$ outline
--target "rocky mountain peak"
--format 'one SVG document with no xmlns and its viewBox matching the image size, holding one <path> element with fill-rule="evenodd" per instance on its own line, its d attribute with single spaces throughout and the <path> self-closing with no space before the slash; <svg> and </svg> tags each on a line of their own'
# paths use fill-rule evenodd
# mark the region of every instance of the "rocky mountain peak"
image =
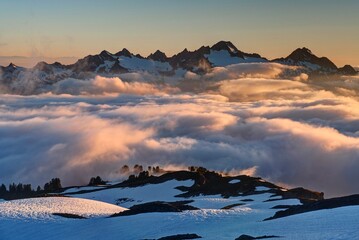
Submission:
<svg viewBox="0 0 359 240">
<path fill-rule="evenodd" d="M 166 54 L 162 52 L 159 50 L 157 50 L 157 51 L 149 55 L 148 58 L 153 60 L 156 61 L 164 62 L 168 59 L 167 58 Z"/>
<path fill-rule="evenodd" d="M 291 53 L 287 58 L 289 58 L 293 60 L 300 61 L 304 61 L 309 60 L 309 61 L 316 57 L 312 52 L 310 49 L 304 47 L 302 48 L 298 48 Z"/>
<path fill-rule="evenodd" d="M 6 68 L 10 69 L 13 68 L 13 69 L 17 68 L 17 66 L 11 62 Z"/>
<path fill-rule="evenodd" d="M 299 48 L 294 51 L 287 57 L 283 59 L 282 60 L 291 62 L 295 64 L 305 62 L 319 66 L 321 70 L 337 71 L 338 69 L 336 65 L 326 57 L 319 57 L 315 55 L 312 51 L 307 48 L 303 47 L 304 48 Z"/>
<path fill-rule="evenodd" d="M 238 52 L 238 50 L 234 45 L 234 44 L 229 41 L 219 41 L 219 42 L 215 44 L 210 48 L 213 50 L 218 51 L 225 50 L 231 53 L 235 53 L 234 54 Z"/>
<path fill-rule="evenodd" d="M 102 53 L 98 54 L 101 56 L 109 56 L 112 54 L 108 52 L 109 51 L 104 50 L 100 52 Z"/>
<path fill-rule="evenodd" d="M 123 48 L 123 49 L 115 54 L 117 56 L 132 57 L 132 53 L 128 50 L 125 48 Z"/>
<path fill-rule="evenodd" d="M 343 66 L 344 67 L 338 69 L 341 74 L 348 75 L 356 75 L 359 73 L 350 65 L 347 65 Z"/>
</svg>

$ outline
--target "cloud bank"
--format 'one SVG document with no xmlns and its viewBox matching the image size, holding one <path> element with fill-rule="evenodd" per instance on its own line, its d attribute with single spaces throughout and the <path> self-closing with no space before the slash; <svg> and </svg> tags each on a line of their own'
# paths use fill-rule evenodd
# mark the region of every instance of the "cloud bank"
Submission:
<svg viewBox="0 0 359 240">
<path fill-rule="evenodd" d="M 87 184 L 90 177 L 100 175 L 106 179 L 121 179 L 120 169 L 125 164 L 184 166 L 195 165 L 228 172 L 242 171 L 291 186 L 301 186 L 325 192 L 328 197 L 359 192 L 359 105 L 356 95 L 358 78 L 340 79 L 332 82 L 312 83 L 299 74 L 283 80 L 281 76 L 286 69 L 278 70 L 276 65 L 261 66 L 262 72 L 253 65 L 216 70 L 203 78 L 187 72 L 187 82 L 190 78 L 197 91 L 185 93 L 181 85 L 148 82 L 146 76 L 136 82 L 127 79 L 98 77 L 87 80 L 66 79 L 46 88 L 43 94 L 30 96 L 0 95 L 0 182 L 28 182 L 34 184 L 42 184 L 53 177 L 60 177 L 65 185 Z M 249 68 L 258 74 L 243 73 L 243 68 Z"/>
<path fill-rule="evenodd" d="M 66 79 L 58 82 L 51 86 L 49 90 L 50 91 L 55 94 L 60 94 L 83 95 L 93 95 L 116 94 L 122 94 L 145 95 L 152 95 L 168 93 L 175 93 L 177 90 L 174 88 L 146 83 L 134 81 L 135 82 L 126 82 L 117 77 L 108 78 L 99 76 L 97 76 L 93 79 L 87 80 L 70 79 Z"/>
</svg>

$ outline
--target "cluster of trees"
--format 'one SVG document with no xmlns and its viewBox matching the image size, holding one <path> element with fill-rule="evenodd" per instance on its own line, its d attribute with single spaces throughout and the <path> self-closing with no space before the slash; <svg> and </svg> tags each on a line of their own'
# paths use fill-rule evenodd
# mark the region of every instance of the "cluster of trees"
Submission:
<svg viewBox="0 0 359 240">
<path fill-rule="evenodd" d="M 19 183 L 20 184 L 11 183 L 8 188 L 3 184 L 0 187 L 0 196 L 1 196 L 8 194 L 23 194 L 30 193 L 34 191 L 32 188 L 31 184 L 25 184 Z"/>
<path fill-rule="evenodd" d="M 58 178 L 54 178 L 49 182 L 44 185 L 44 191 L 47 192 L 55 192 L 62 189 L 61 180 Z"/>
<path fill-rule="evenodd" d="M 138 179 L 144 179 L 149 177 L 150 176 L 150 172 L 148 171 L 143 171 L 141 172 L 137 175 L 132 174 L 132 175 L 129 176 L 128 181 L 132 181 Z"/>
<path fill-rule="evenodd" d="M 129 175 L 128 180 L 129 181 L 144 179 L 149 177 L 152 175 L 154 175 L 166 172 L 164 169 L 159 166 L 148 166 L 146 171 L 145 168 L 141 165 L 137 164 L 135 165 L 134 165 L 132 169 L 127 165 L 125 165 L 121 168 L 120 172 L 123 174 L 127 174 L 132 173 L 134 174 Z"/>
<path fill-rule="evenodd" d="M 53 192 L 59 192 L 62 188 L 61 180 L 58 178 L 54 178 L 44 185 L 43 189 L 39 186 L 35 189 L 32 188 L 31 184 L 24 184 L 20 183 L 16 184 L 14 183 L 10 184 L 8 189 L 4 184 L 0 185 L 0 197 L 5 198 L 19 198 L 28 197 L 39 196 L 46 193 Z M 124 165 L 121 169 L 121 173 L 125 174 L 128 173 L 135 173 L 130 175 L 128 179 L 129 181 L 139 179 L 145 179 L 151 176 L 151 175 L 163 173 L 166 171 L 158 166 L 148 166 L 146 171 L 142 165 L 135 164 L 131 170 L 128 165 Z M 102 185 L 108 183 L 99 176 L 91 178 L 88 185 L 91 186 Z M 191 166 L 187 168 L 189 171 L 194 172 L 204 173 L 208 171 L 206 168 L 202 167 Z"/>
<path fill-rule="evenodd" d="M 93 177 L 91 178 L 89 183 L 88 186 L 95 186 L 100 185 L 104 185 L 108 182 L 101 180 L 103 179 L 99 176 L 95 177 Z"/>
<path fill-rule="evenodd" d="M 145 168 L 141 165 L 137 164 L 135 164 L 132 170 L 128 165 L 124 165 L 121 169 L 120 171 L 123 175 L 124 174 L 132 172 L 135 174 L 139 174 L 144 171 Z M 166 171 L 158 166 L 148 166 L 147 169 L 148 172 L 152 174 L 156 174 L 163 173 Z"/>
<path fill-rule="evenodd" d="M 45 193 L 50 192 L 55 192 L 61 189 L 62 189 L 61 182 L 62 181 L 58 178 L 53 178 L 51 181 L 45 184 L 43 189 L 39 186 L 35 189 L 33 189 L 31 184 L 24 184 L 20 183 L 16 184 L 14 183 L 10 184 L 8 188 L 3 184 L 1 184 L 0 189 L 0 196 L 1 198 L 12 199 L 30 197 L 38 196 Z"/>
<path fill-rule="evenodd" d="M 205 168 L 203 167 L 202 167 L 191 166 L 187 168 L 189 169 L 188 170 L 191 172 L 195 172 L 204 173 L 209 171 Z"/>
</svg>

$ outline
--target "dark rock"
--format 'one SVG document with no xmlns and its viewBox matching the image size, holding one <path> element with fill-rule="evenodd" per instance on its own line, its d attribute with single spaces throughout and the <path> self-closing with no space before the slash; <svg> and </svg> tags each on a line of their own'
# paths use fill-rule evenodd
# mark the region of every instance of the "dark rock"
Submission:
<svg viewBox="0 0 359 240">
<path fill-rule="evenodd" d="M 75 64 L 71 65 L 70 66 L 72 70 L 79 73 L 80 72 L 95 72 L 99 65 L 103 64 L 104 62 L 103 58 L 98 55 L 89 55 L 82 59 L 78 60 Z"/>
<path fill-rule="evenodd" d="M 115 54 L 116 56 L 120 56 L 129 57 L 129 58 L 132 57 L 132 53 L 125 48 L 123 48 L 123 49 Z"/>
<path fill-rule="evenodd" d="M 12 70 L 15 70 L 17 67 L 15 64 L 11 63 L 6 67 L 5 68 L 10 71 Z"/>
<path fill-rule="evenodd" d="M 181 212 L 187 210 L 197 210 L 199 209 L 189 205 L 186 204 L 193 202 L 194 201 L 185 201 L 169 202 L 155 201 L 157 202 L 152 202 L 141 204 L 135 205 L 129 208 L 129 210 L 122 212 L 114 214 L 110 217 L 124 216 L 135 215 L 144 213 L 157 212 Z"/>
<path fill-rule="evenodd" d="M 298 205 L 292 206 L 285 210 L 276 212 L 275 215 L 265 220 L 270 220 L 289 216 L 302 213 L 320 210 L 327 209 L 331 209 L 340 207 L 349 206 L 359 205 L 359 194 L 355 195 L 354 195 L 343 197 L 334 198 L 330 199 L 320 200 L 314 202 L 306 203 L 302 205 Z"/>
<path fill-rule="evenodd" d="M 273 62 L 278 62 L 283 64 L 296 65 L 300 64 L 302 62 L 306 62 L 317 65 L 321 68 L 322 71 L 326 71 L 329 73 L 336 73 L 338 70 L 337 66 L 331 61 L 328 58 L 324 57 L 318 57 L 312 53 L 310 49 L 303 47 L 305 48 L 299 48 L 294 51 L 288 56 L 285 58 L 274 59 Z"/>
<path fill-rule="evenodd" d="M 255 237 L 248 235 L 242 234 L 244 235 L 242 235 L 234 240 L 246 240 L 261 239 L 277 238 L 280 238 L 280 236 L 272 236 L 274 235 L 266 236 L 268 235 L 263 236 Z"/>
<path fill-rule="evenodd" d="M 175 197 L 190 197 L 202 195 L 220 195 L 226 198 L 233 196 L 246 196 L 263 193 L 263 191 L 256 191 L 256 187 L 262 186 L 271 189 L 265 192 L 273 193 L 273 196 L 277 196 L 281 199 L 296 198 L 304 202 L 315 201 L 323 198 L 322 193 L 313 192 L 302 188 L 286 191 L 282 191 L 281 188 L 274 184 L 265 181 L 260 178 L 257 178 L 243 175 L 234 177 L 227 177 L 215 172 L 209 171 L 203 168 L 199 168 L 192 171 L 183 171 L 169 172 L 158 176 L 141 174 L 137 177 L 134 176 L 123 182 L 118 184 L 112 185 L 102 189 L 85 190 L 75 193 L 70 193 L 67 195 L 100 191 L 104 189 L 130 187 L 130 188 L 135 187 L 143 186 L 147 184 L 158 184 L 173 180 L 182 181 L 189 180 L 193 180 L 195 183 L 191 186 L 178 186 L 177 189 L 183 192 Z M 230 183 L 233 179 L 240 180 L 240 182 L 233 184 Z M 243 202 L 254 201 L 251 199 L 244 199 Z"/>
<path fill-rule="evenodd" d="M 338 69 L 339 73 L 345 75 L 356 75 L 359 73 L 350 65 L 346 65 L 343 67 Z"/>
<path fill-rule="evenodd" d="M 165 53 L 164 53 L 159 50 L 156 51 L 156 52 L 149 55 L 148 58 L 149 59 L 153 59 L 151 60 L 162 62 L 166 62 L 168 59 Z"/>
<path fill-rule="evenodd" d="M 121 66 L 119 61 L 120 60 L 116 59 L 116 63 L 111 67 L 110 72 L 113 73 L 125 73 L 129 72 L 128 69 L 125 68 Z"/>
<path fill-rule="evenodd" d="M 272 209 L 287 209 L 293 206 L 294 205 L 279 205 L 272 207 Z"/>
<path fill-rule="evenodd" d="M 105 50 L 103 50 L 99 55 L 102 59 L 107 60 L 113 60 L 113 58 L 112 54 Z"/>
<path fill-rule="evenodd" d="M 320 58 L 313 54 L 309 49 L 305 48 L 298 48 L 287 57 L 289 59 L 291 59 L 296 62 L 302 61 L 306 61 L 311 63 L 316 64 L 323 68 L 335 70 L 337 69 L 336 65 L 327 58 L 326 57 L 322 57 Z"/>
<path fill-rule="evenodd" d="M 244 202 L 251 202 L 255 200 L 252 199 L 244 199 L 240 201 Z"/>
<path fill-rule="evenodd" d="M 145 59 L 142 55 L 138 54 L 136 54 L 135 57 L 141 59 Z"/>
<path fill-rule="evenodd" d="M 229 41 L 220 41 L 212 46 L 211 49 L 212 50 L 219 51 L 224 50 L 228 52 L 232 57 L 238 57 L 244 59 L 247 57 L 259 58 L 263 58 L 258 54 L 254 53 L 245 53 L 237 49 L 237 48 L 234 44 Z M 263 59 L 265 59 L 264 57 Z"/>
<path fill-rule="evenodd" d="M 182 240 L 193 239 L 197 239 L 202 238 L 202 237 L 196 234 L 177 234 L 179 235 L 174 235 L 160 238 L 157 240 Z"/>
<path fill-rule="evenodd" d="M 251 237 L 253 236 L 242 234 L 244 235 L 242 235 L 235 239 L 236 240 L 251 240 L 255 239 L 255 237 Z"/>
<path fill-rule="evenodd" d="M 179 190 L 183 192 L 175 197 L 189 197 L 203 195 L 215 195 L 219 194 L 224 197 L 239 196 L 239 195 L 244 196 L 262 193 L 262 191 L 260 192 L 256 191 L 256 187 L 261 186 L 269 188 L 276 192 L 280 191 L 280 188 L 274 184 L 261 180 L 263 179 L 243 175 L 235 177 L 227 177 L 215 172 L 207 170 L 203 168 L 199 168 L 195 171 L 179 171 L 166 173 L 160 176 L 155 176 L 151 175 L 146 177 L 133 177 L 119 184 L 110 186 L 109 188 L 124 187 L 135 187 L 142 186 L 146 184 L 157 184 L 172 180 L 184 181 L 193 179 L 194 183 L 191 187 L 181 186 L 175 188 Z M 240 182 L 233 184 L 229 183 L 230 181 L 235 179 L 241 180 Z"/>
<path fill-rule="evenodd" d="M 290 190 L 284 191 L 277 191 L 277 194 L 273 196 L 277 196 L 276 195 L 282 196 L 283 199 L 297 199 L 301 200 L 302 203 L 308 202 L 312 202 L 325 199 L 324 198 L 324 193 L 322 192 L 317 192 L 306 189 L 299 187 L 301 188 L 288 189 Z"/>
<path fill-rule="evenodd" d="M 205 54 L 209 54 L 210 53 L 210 49 L 211 48 L 202 46 L 201 48 L 192 52 L 185 49 L 181 52 L 173 56 L 169 59 L 169 63 L 175 68 L 183 68 L 187 70 L 194 71 L 197 67 L 200 71 L 204 72 L 208 70 L 207 69 L 211 68 L 211 64 L 205 56 Z"/>
<path fill-rule="evenodd" d="M 220 208 L 223 210 L 229 210 L 235 207 L 244 205 L 246 204 L 240 203 L 236 203 L 238 204 L 233 204 Z"/>
<path fill-rule="evenodd" d="M 238 52 L 238 49 L 229 41 L 219 41 L 219 42 L 215 44 L 210 48 L 213 50 L 218 51 L 225 50 L 231 52 Z"/>
<path fill-rule="evenodd" d="M 65 218 L 78 219 L 86 219 L 88 218 L 79 215 L 66 213 L 54 213 L 51 215 L 60 216 Z"/>
</svg>

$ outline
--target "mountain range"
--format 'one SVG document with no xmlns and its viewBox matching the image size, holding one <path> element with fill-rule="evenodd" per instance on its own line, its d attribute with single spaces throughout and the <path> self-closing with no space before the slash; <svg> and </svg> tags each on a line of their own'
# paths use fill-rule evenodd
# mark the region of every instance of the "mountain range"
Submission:
<svg viewBox="0 0 359 240">
<path fill-rule="evenodd" d="M 336 66 L 332 61 L 325 57 L 319 57 L 314 54 L 308 48 L 298 48 L 286 57 L 270 60 L 256 53 L 246 53 L 240 50 L 229 41 L 221 41 L 211 46 L 203 46 L 196 50 L 192 51 L 185 49 L 179 53 L 169 57 L 163 52 L 158 50 L 146 57 L 132 53 L 125 48 L 116 53 L 111 53 L 105 50 L 98 54 L 94 55 L 89 55 L 70 65 L 64 65 L 58 62 L 50 64 L 41 61 L 32 68 L 25 68 L 17 66 L 12 63 L 5 67 L 0 67 L 0 81 L 5 83 L 13 81 L 25 75 L 31 75 L 31 78 L 36 78 L 46 83 L 57 81 L 70 77 L 83 79 L 89 74 L 104 75 L 113 75 L 134 72 L 145 72 L 156 75 L 163 76 L 179 76 L 189 71 L 199 74 L 204 74 L 209 72 L 215 67 L 223 67 L 234 64 L 249 63 L 267 63 L 271 62 L 300 67 L 302 71 L 310 76 L 317 75 L 356 75 L 357 71 L 352 66 L 348 65 L 341 67 Z"/>
</svg>

